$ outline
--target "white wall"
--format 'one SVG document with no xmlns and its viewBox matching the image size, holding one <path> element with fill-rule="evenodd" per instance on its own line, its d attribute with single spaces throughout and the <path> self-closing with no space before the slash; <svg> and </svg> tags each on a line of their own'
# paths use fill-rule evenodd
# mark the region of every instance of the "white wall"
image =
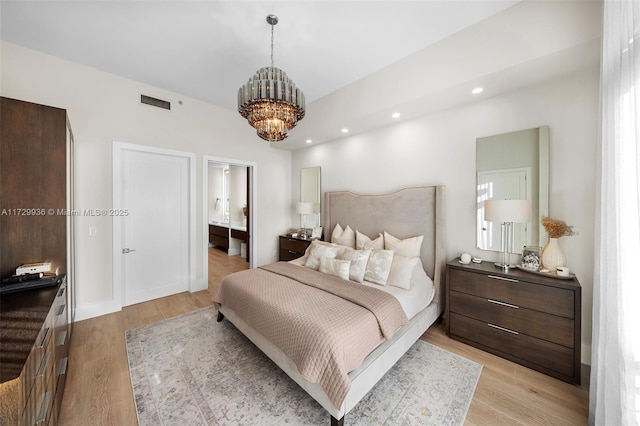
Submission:
<svg viewBox="0 0 640 426">
<path fill-rule="evenodd" d="M 258 243 L 256 255 L 257 265 L 273 261 L 277 246 L 277 235 L 288 228 L 291 202 L 291 156 L 290 152 L 272 148 L 256 136 L 254 131 L 239 114 L 199 101 L 11 44 L 2 41 L 0 91 L 2 96 L 63 108 L 68 112 L 76 143 L 76 208 L 81 209 L 109 209 L 112 205 L 112 141 L 118 141 L 197 153 L 196 224 L 196 281 L 207 282 L 202 272 L 204 239 L 208 233 L 204 225 L 202 191 L 202 154 L 257 162 L 257 196 L 254 235 Z M 77 318 L 82 319 L 119 309 L 120 301 L 113 299 L 114 284 L 112 270 L 113 260 L 112 217 L 77 217 Z M 171 112 L 139 104 L 140 93 L 171 101 Z M 97 236 L 89 237 L 88 227 L 97 227 Z M 213 78 L 210 90 L 216 90 L 217 81 Z"/>
<path fill-rule="evenodd" d="M 292 162 L 292 200 L 299 200 L 300 172 L 301 167 L 322 166 L 322 191 L 351 190 L 367 193 L 376 193 L 395 190 L 402 187 L 429 184 L 443 184 L 447 186 L 447 253 L 450 260 L 465 251 L 492 261 L 498 260 L 498 253 L 481 251 L 475 248 L 475 180 L 476 138 L 547 125 L 550 129 L 550 217 L 561 219 L 574 226 L 579 235 L 560 239 L 567 258 L 568 264 L 577 275 L 582 287 L 582 362 L 590 363 L 593 261 L 595 206 L 599 70 L 595 66 L 574 74 L 504 95 L 488 98 L 491 88 L 486 88 L 484 99 L 466 105 L 377 130 L 310 147 L 293 153 Z"/>
</svg>

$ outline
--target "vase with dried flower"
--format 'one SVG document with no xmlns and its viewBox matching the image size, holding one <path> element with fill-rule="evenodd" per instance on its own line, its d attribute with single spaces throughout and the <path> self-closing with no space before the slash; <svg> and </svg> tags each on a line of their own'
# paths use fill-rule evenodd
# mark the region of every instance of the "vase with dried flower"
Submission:
<svg viewBox="0 0 640 426">
<path fill-rule="evenodd" d="M 555 272 L 557 267 L 566 265 L 566 258 L 559 244 L 558 239 L 563 236 L 571 236 L 577 234 L 573 230 L 573 226 L 567 225 L 564 221 L 543 216 L 541 219 L 541 223 L 549 235 L 549 240 L 543 249 L 541 258 L 542 266 L 550 272 Z"/>
</svg>

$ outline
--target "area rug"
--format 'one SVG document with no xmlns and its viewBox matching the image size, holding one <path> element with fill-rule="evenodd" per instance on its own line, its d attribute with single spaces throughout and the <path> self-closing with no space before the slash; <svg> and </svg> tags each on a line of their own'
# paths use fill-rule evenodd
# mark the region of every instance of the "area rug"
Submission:
<svg viewBox="0 0 640 426">
<path fill-rule="evenodd" d="M 216 322 L 216 310 L 210 307 L 125 332 L 129 366 L 139 425 L 328 425 L 331 417 L 323 408 L 264 355 L 227 320 Z M 346 425 L 459 425 L 463 423 L 482 369 L 480 365 L 419 339 L 407 353 L 345 417 Z"/>
</svg>

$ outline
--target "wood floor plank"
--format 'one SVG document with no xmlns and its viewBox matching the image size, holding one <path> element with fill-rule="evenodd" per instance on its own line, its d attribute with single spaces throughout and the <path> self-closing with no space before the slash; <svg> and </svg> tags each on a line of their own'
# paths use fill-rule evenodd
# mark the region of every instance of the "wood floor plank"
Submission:
<svg viewBox="0 0 640 426">
<path fill-rule="evenodd" d="M 209 281 L 208 290 L 192 293 L 183 293 L 126 307 L 122 311 L 76 323 L 71 341 L 69 367 L 59 424 L 63 426 L 108 425 L 136 425 L 136 413 L 129 375 L 124 332 L 128 330 L 205 307 L 210 305 L 223 277 L 235 271 L 248 268 L 248 263 L 239 256 L 228 256 L 225 251 L 209 248 Z M 421 338 L 427 341 L 483 365 L 483 369 L 465 423 L 467 425 L 489 425 L 586 424 L 588 415 L 588 384 L 573 386 L 457 341 L 448 338 L 442 322 L 431 327 Z"/>
</svg>

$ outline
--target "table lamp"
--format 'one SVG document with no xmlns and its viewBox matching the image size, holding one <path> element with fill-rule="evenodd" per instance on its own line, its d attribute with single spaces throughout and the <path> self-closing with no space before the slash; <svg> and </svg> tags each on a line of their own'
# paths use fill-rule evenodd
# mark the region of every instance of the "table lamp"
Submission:
<svg viewBox="0 0 640 426">
<path fill-rule="evenodd" d="M 313 214 L 313 203 L 309 202 L 296 202 L 296 213 L 301 215 L 301 224 L 302 228 L 301 233 L 301 237 L 305 239 L 309 237 L 308 236 L 306 225 L 306 214 Z"/>
<path fill-rule="evenodd" d="M 513 223 L 520 223 L 529 222 L 531 215 L 531 203 L 527 200 L 487 200 L 484 204 L 484 220 L 491 222 L 501 222 L 501 228 L 502 261 L 494 264 L 505 270 L 515 267 L 510 262 L 510 253 L 512 249 L 510 246 L 513 240 Z"/>
</svg>

